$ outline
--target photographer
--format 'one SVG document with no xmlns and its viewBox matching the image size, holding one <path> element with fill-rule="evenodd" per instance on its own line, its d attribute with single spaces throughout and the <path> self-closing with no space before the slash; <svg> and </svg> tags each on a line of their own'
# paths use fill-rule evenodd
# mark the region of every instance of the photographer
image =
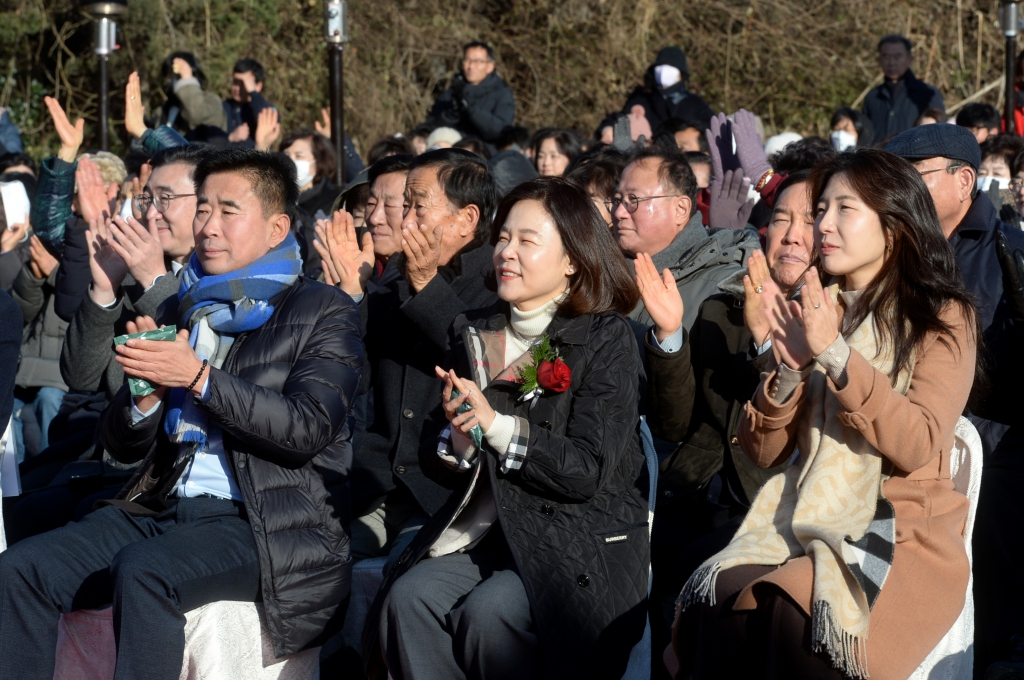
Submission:
<svg viewBox="0 0 1024 680">
<path fill-rule="evenodd" d="M 493 49 L 486 43 L 475 41 L 464 45 L 460 73 L 453 77 L 450 88 L 444 91 L 437 100 L 428 117 L 426 123 L 432 127 L 453 127 L 467 137 L 475 137 L 492 144 L 505 127 L 512 125 L 515 114 L 515 104 L 511 90 L 495 72 L 495 55 Z"/>
</svg>

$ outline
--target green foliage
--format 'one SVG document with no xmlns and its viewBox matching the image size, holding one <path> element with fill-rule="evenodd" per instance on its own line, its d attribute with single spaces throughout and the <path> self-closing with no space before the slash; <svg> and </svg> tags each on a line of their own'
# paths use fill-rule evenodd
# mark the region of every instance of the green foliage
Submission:
<svg viewBox="0 0 1024 680">
<path fill-rule="evenodd" d="M 874 48 L 880 35 L 901 31 L 915 43 L 915 73 L 938 87 L 951 105 L 1000 78 L 1003 56 L 1002 37 L 995 25 L 998 5 L 987 0 L 824 0 L 707 0 L 697 3 L 656 0 L 349 0 L 351 42 L 345 48 L 346 130 L 364 152 L 379 136 L 405 131 L 420 122 L 457 67 L 460 45 L 478 37 L 491 43 L 498 53 L 498 72 L 516 92 L 518 122 L 534 128 L 551 124 L 574 127 L 587 136 L 607 113 L 620 108 L 661 46 L 678 43 L 688 52 L 692 88 L 719 111 L 747 107 L 762 117 L 769 135 L 790 128 L 806 134 L 824 134 L 832 108 L 853 103 L 879 77 Z M 130 13 L 119 22 L 121 49 L 110 58 L 114 151 L 124 150 L 122 88 L 132 70 L 139 71 L 150 115 L 163 104 L 161 64 L 170 51 L 193 51 L 201 60 L 210 88 L 227 97 L 233 62 L 244 55 L 259 59 L 267 69 L 266 96 L 282 110 L 284 131 L 311 126 L 328 99 L 322 0 L 129 0 Z M 52 130 L 40 116 L 39 86 L 58 98 L 72 117 L 87 118 L 87 146 L 96 146 L 96 67 L 92 23 L 80 15 L 74 0 L 8 0 L 0 14 L 0 76 L 7 77 L 0 101 L 18 112 L 28 148 L 41 155 L 56 147 Z M 998 86 L 980 100 L 998 103 Z"/>
</svg>

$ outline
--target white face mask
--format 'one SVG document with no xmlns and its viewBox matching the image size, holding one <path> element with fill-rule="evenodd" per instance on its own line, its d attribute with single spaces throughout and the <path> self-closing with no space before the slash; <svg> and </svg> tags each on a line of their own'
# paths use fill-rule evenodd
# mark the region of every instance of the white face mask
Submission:
<svg viewBox="0 0 1024 680">
<path fill-rule="evenodd" d="M 657 65 L 654 69 L 655 80 L 661 88 L 667 88 L 673 86 L 681 81 L 681 71 L 676 67 L 669 65 Z"/>
<path fill-rule="evenodd" d="M 857 140 L 856 136 L 844 130 L 838 130 L 831 133 L 831 141 L 833 146 L 836 151 L 841 152 L 856 146 Z"/>
<path fill-rule="evenodd" d="M 997 185 L 999 190 L 1004 190 L 1009 188 L 1010 180 L 1009 178 L 999 178 L 992 176 L 977 177 L 977 186 L 980 191 L 988 191 L 993 184 Z"/>
<path fill-rule="evenodd" d="M 313 164 L 311 161 L 299 160 L 293 160 L 294 165 L 295 163 L 297 174 L 297 184 L 300 189 L 314 180 L 315 172 L 312 168 Z"/>
</svg>

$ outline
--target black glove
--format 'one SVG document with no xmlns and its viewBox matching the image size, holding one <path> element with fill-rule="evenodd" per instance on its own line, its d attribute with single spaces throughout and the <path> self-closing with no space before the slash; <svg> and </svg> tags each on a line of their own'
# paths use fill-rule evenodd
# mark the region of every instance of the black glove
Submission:
<svg viewBox="0 0 1024 680">
<path fill-rule="evenodd" d="M 997 234 L 997 254 L 1002 272 L 1003 278 L 1004 293 L 1010 309 L 1011 319 L 1020 332 L 1024 332 L 1024 252 L 1019 248 L 1010 251 L 1009 245 L 1004 234 L 1000 230 Z"/>
</svg>

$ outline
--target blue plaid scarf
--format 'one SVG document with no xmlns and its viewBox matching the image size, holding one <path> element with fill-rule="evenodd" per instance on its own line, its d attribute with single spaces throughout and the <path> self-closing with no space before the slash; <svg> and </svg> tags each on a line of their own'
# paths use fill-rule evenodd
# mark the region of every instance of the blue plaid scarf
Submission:
<svg viewBox="0 0 1024 680">
<path fill-rule="evenodd" d="M 178 293 L 180 327 L 189 329 L 191 345 L 201 359 L 207 359 L 212 367 L 220 368 L 237 334 L 258 329 L 270 318 L 274 310 L 269 300 L 293 284 L 301 272 L 302 264 L 298 243 L 290 232 L 285 240 L 262 257 L 244 268 L 223 275 L 206 275 L 196 255 L 191 256 L 188 266 L 182 274 Z M 164 425 L 166 434 L 172 442 L 192 445 L 180 456 L 178 462 L 206 448 L 208 437 L 207 415 L 195 405 L 195 400 L 188 398 L 185 388 L 173 388 L 170 392 L 167 415 Z"/>
</svg>

